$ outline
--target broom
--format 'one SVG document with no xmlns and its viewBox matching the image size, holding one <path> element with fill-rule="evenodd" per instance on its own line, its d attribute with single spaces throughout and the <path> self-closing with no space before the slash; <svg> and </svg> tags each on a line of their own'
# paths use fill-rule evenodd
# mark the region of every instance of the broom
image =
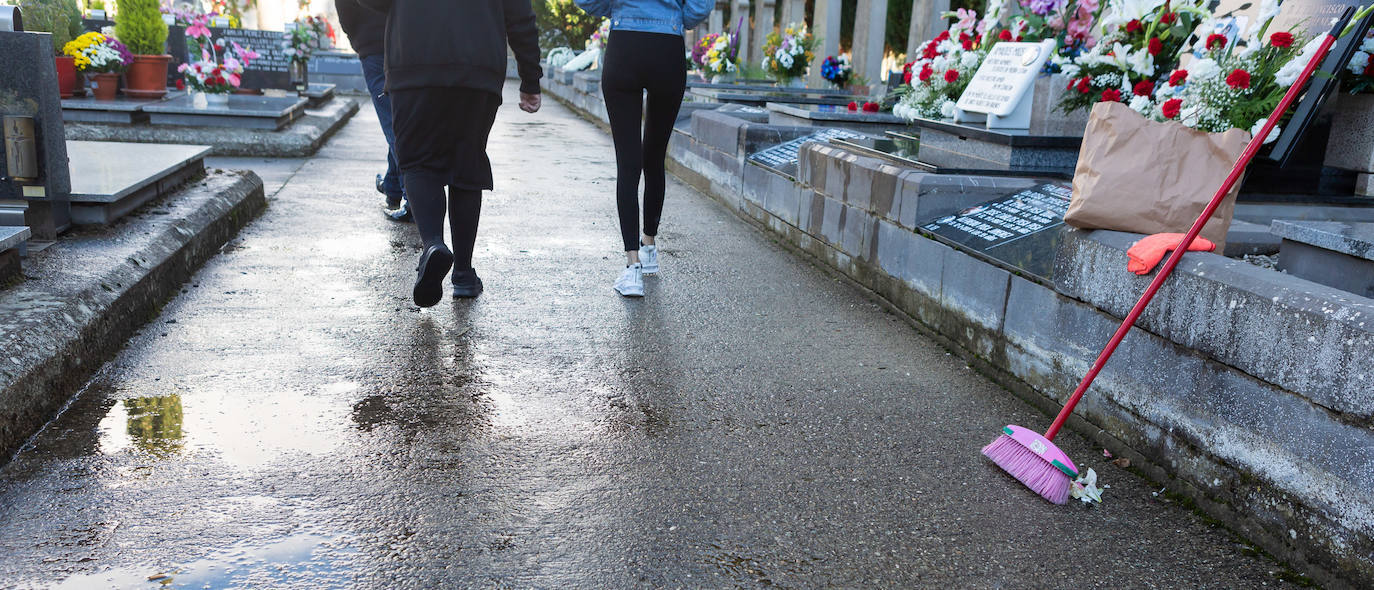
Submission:
<svg viewBox="0 0 1374 590">
<path fill-rule="evenodd" d="M 1283 97 L 1267 121 L 1249 143 L 1223 184 L 1174 250 L 1163 267 L 1116 331 L 1047 431 L 1042 435 L 1028 429 L 1013 425 L 1004 426 L 1003 434 L 981 450 L 984 455 L 1035 492 L 1055 504 L 1065 504 L 1069 496 L 1071 480 L 1078 477 L 1077 468 L 1067 455 L 1051 442 L 1111 356 L 1183 256 L 1224 198 L 1232 189 L 1269 134 L 1297 97 L 1350 18 L 1353 9 L 1347 9 L 1345 16 L 1323 39 L 1318 50 Z"/>
</svg>

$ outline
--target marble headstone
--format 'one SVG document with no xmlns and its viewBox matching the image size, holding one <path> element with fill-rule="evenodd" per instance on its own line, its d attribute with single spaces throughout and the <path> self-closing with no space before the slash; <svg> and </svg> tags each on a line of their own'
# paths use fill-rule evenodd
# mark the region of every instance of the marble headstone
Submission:
<svg viewBox="0 0 1374 590">
<path fill-rule="evenodd" d="M 37 182 L 23 184 L 9 179 L 0 180 L 0 200 L 24 200 L 29 205 L 24 217 L 36 240 L 53 240 L 71 224 L 69 197 L 71 188 L 61 106 L 51 36 L 46 33 L 0 32 L 0 87 L 0 113 L 34 117 L 39 169 Z"/>
</svg>

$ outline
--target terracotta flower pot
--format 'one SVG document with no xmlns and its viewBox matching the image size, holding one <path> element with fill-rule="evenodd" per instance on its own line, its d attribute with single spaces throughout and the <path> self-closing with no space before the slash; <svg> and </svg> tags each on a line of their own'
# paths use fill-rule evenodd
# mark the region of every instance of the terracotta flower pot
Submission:
<svg viewBox="0 0 1374 590">
<path fill-rule="evenodd" d="M 133 55 L 134 61 L 127 71 L 126 86 L 126 94 L 133 98 L 153 99 L 165 96 L 167 89 L 168 65 L 171 55 Z"/>
<path fill-rule="evenodd" d="M 77 82 L 77 74 L 75 66 L 74 58 L 69 56 L 56 56 L 55 59 L 60 95 L 61 98 L 71 98 L 74 94 Z"/>
<path fill-rule="evenodd" d="M 97 73 L 91 75 L 91 88 L 95 99 L 100 100 L 115 100 L 117 93 L 120 74 L 114 73 Z"/>
</svg>

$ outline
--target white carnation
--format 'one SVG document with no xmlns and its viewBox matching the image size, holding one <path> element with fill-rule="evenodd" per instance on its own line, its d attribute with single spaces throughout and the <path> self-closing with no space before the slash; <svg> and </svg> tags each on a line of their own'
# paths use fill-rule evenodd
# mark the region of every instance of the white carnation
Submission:
<svg viewBox="0 0 1374 590">
<path fill-rule="evenodd" d="M 1220 73 L 1220 68 L 1216 61 L 1210 58 L 1204 58 L 1193 62 L 1188 66 L 1189 78 L 1191 80 L 1201 81 L 1210 79 L 1216 76 Z"/>
<path fill-rule="evenodd" d="M 1148 115 L 1152 108 L 1153 104 L 1149 97 L 1136 95 L 1132 98 L 1128 104 L 1129 108 L 1138 112 L 1143 115 Z"/>
<path fill-rule="evenodd" d="M 1371 54 L 1362 50 L 1355 53 L 1347 67 L 1353 74 L 1362 74 L 1367 67 L 1371 58 Z M 1286 86 L 1289 84 L 1283 84 Z"/>
<path fill-rule="evenodd" d="M 957 103 L 951 100 L 945 100 L 940 107 L 940 112 L 943 118 L 952 118 L 956 115 Z"/>
<path fill-rule="evenodd" d="M 1276 124 L 1262 143 L 1266 144 L 1271 143 L 1277 140 L 1280 133 L 1280 127 Z M 1254 136 L 1260 132 L 1262 127 L 1267 123 L 1267 118 L 1263 118 L 1258 120 L 1250 130 L 1251 135 Z"/>
<path fill-rule="evenodd" d="M 1131 70 L 1137 74 L 1148 78 L 1154 76 L 1155 72 L 1155 65 L 1153 56 L 1146 50 L 1143 49 L 1131 55 L 1128 60 Z"/>
<path fill-rule="evenodd" d="M 972 68 L 978 66 L 980 62 L 980 56 L 974 52 L 964 52 L 960 58 L 961 65 L 965 68 Z"/>
</svg>

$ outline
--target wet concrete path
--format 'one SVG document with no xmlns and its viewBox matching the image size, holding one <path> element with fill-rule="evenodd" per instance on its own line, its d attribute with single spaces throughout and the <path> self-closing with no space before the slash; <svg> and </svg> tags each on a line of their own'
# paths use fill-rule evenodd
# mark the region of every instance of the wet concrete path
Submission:
<svg viewBox="0 0 1374 590">
<path fill-rule="evenodd" d="M 270 209 L 201 272 L 31 445 L 0 470 L 0 587 L 151 588 L 150 574 L 172 573 L 175 586 L 291 588 L 960 587 L 1282 587 L 1282 567 L 1185 509 L 1154 498 L 1150 484 L 1105 462 L 1100 451 L 1070 432 L 1060 438 L 1069 453 L 1111 485 L 1104 506 L 1050 506 L 984 461 L 978 452 L 1007 422 L 1041 426 L 1048 421 L 856 291 L 788 253 L 699 193 L 671 182 L 662 237 L 664 273 L 649 282 L 646 300 L 623 300 L 610 289 L 621 264 L 614 218 L 612 150 L 607 135 L 551 101 L 537 117 L 517 112 L 509 95 L 491 139 L 498 189 L 486 199 L 476 264 L 488 287 L 483 298 L 419 311 L 407 298 L 418 246 L 412 227 L 383 220 L 371 180 L 384 156 L 374 118 L 366 110 L 312 160 L 258 163 L 269 178 Z"/>
</svg>

